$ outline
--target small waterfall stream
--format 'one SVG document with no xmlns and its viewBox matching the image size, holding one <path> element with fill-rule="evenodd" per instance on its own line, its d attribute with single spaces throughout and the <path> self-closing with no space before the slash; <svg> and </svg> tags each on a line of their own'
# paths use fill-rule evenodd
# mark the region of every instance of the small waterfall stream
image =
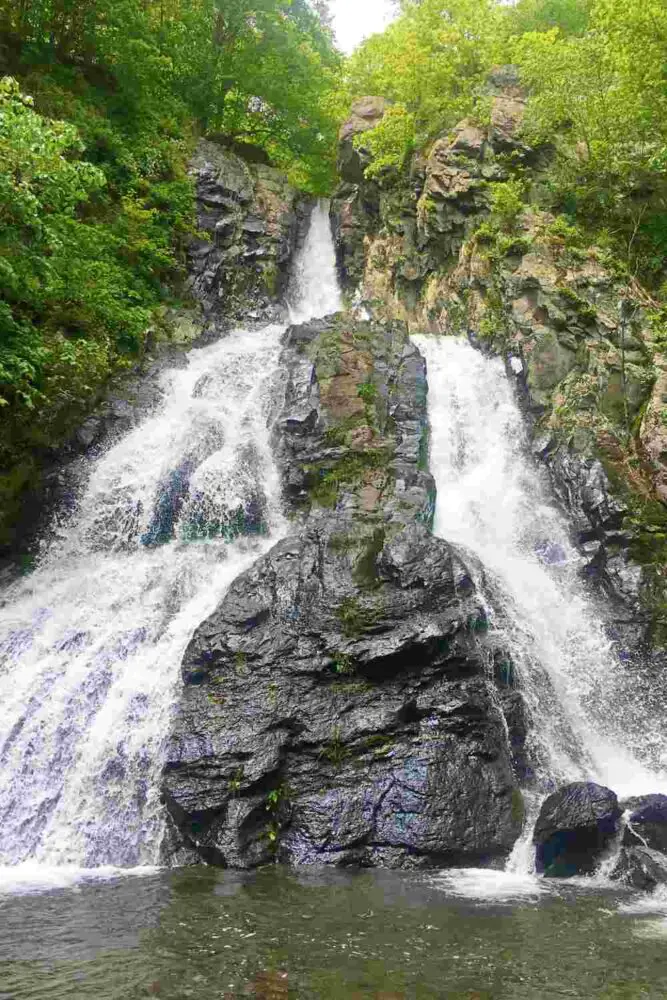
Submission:
<svg viewBox="0 0 667 1000">
<path fill-rule="evenodd" d="M 486 358 L 463 340 L 422 336 L 413 338 L 428 362 L 431 468 L 438 486 L 435 533 L 473 553 L 484 567 L 493 627 L 510 652 L 517 683 L 527 702 L 532 722 L 530 754 L 535 764 L 535 790 L 527 795 L 531 819 L 535 820 L 541 798 L 557 785 L 576 780 L 593 780 L 612 787 L 620 797 L 667 790 L 667 736 L 664 707 L 654 681 L 624 667 L 606 634 L 599 613 L 578 574 L 582 561 L 571 541 L 568 522 L 553 503 L 546 471 L 529 458 L 522 416 L 501 360 Z M 525 871 L 530 866 L 532 822 L 529 814 L 525 837 L 517 844 L 509 869 Z"/>
<path fill-rule="evenodd" d="M 0 864 L 89 867 L 150 865 L 157 861 L 162 820 L 158 791 L 162 749 L 178 687 L 181 657 L 195 628 L 214 610 L 230 583 L 285 531 L 279 500 L 279 477 L 270 453 L 270 426 L 281 401 L 278 363 L 283 327 L 275 325 L 256 331 L 236 331 L 212 345 L 191 351 L 186 368 L 165 372 L 164 399 L 158 411 L 94 462 L 76 509 L 33 573 L 1 595 L 0 613 Z M 327 203 L 315 207 L 310 232 L 297 269 L 294 297 L 299 318 L 303 320 L 337 309 L 339 300 Z"/>
</svg>

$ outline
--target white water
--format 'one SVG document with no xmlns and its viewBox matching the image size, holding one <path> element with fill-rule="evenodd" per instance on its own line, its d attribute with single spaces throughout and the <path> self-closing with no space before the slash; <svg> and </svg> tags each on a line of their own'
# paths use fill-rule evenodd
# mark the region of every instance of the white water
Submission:
<svg viewBox="0 0 667 1000">
<path fill-rule="evenodd" d="M 315 207 L 308 233 L 297 263 L 293 293 L 290 297 L 289 310 L 291 322 L 296 324 L 305 322 L 314 317 L 323 317 L 337 312 L 342 309 L 342 299 L 336 271 L 332 264 L 333 245 L 329 215 L 329 202 L 321 199 Z"/>
<path fill-rule="evenodd" d="M 271 326 L 259 331 L 236 331 L 215 344 L 190 352 L 187 367 L 164 374 L 164 399 L 158 411 L 95 462 L 75 512 L 32 574 L 3 594 L 0 623 L 0 864 L 13 867 L 0 873 L 0 885 L 22 880 L 42 885 L 61 881 L 46 870 L 58 865 L 66 883 L 81 869 L 154 864 L 157 860 L 163 820 L 158 795 L 163 743 L 179 687 L 181 658 L 195 628 L 214 610 L 232 581 L 285 531 L 279 500 L 279 478 L 269 450 L 270 425 L 281 402 L 278 363 L 283 327 Z M 303 260 L 297 281 L 299 317 L 318 316 L 334 297 L 324 298 L 321 290 L 335 285 L 334 255 L 326 205 L 317 206 L 306 250 L 318 266 Z"/>
<path fill-rule="evenodd" d="M 567 522 L 552 502 L 545 472 L 529 457 L 522 417 L 501 360 L 486 358 L 466 342 L 450 338 L 415 337 L 428 365 L 431 466 L 437 485 L 435 533 L 473 553 L 483 564 L 493 630 L 511 653 L 516 682 L 527 701 L 532 721 L 530 753 L 535 767 L 535 788 L 527 797 L 528 813 L 524 835 L 517 844 L 507 870 L 515 875 L 532 870 L 531 832 L 541 798 L 559 784 L 575 780 L 595 780 L 626 796 L 667 790 L 667 730 L 664 715 L 651 712 L 641 676 L 623 666 L 604 630 L 600 617 L 578 574 L 582 560 L 571 542 Z"/>
</svg>

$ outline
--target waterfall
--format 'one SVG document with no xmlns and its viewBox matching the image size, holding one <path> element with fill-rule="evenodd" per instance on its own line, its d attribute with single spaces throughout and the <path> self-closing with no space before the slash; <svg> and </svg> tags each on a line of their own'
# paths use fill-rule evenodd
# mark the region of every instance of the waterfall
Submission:
<svg viewBox="0 0 667 1000">
<path fill-rule="evenodd" d="M 314 207 L 307 236 L 296 266 L 294 286 L 290 296 L 289 307 L 290 319 L 292 323 L 303 323 L 314 317 L 321 317 L 338 312 L 342 307 L 342 299 L 335 268 L 331 266 L 333 247 L 329 214 L 329 202 L 321 198 Z"/>
<path fill-rule="evenodd" d="M 567 521 L 552 500 L 547 471 L 531 459 L 519 406 L 501 360 L 486 358 L 466 342 L 451 338 L 415 337 L 415 342 L 427 359 L 431 437 L 431 468 L 437 483 L 436 534 L 474 554 L 484 567 L 484 581 L 496 636 L 509 651 L 515 682 L 526 699 L 532 732 L 529 750 L 536 772 L 535 803 L 556 785 L 575 780 L 592 780 L 608 785 L 621 796 L 667 790 L 667 744 L 665 682 L 625 666 L 604 630 L 601 611 L 581 581 L 582 559 L 572 542 Z"/>
<path fill-rule="evenodd" d="M 163 401 L 156 412 L 94 462 L 73 514 L 61 526 L 34 573 L 10 587 L 0 601 L 0 865 L 143 866 L 157 861 L 163 821 L 158 792 L 163 746 L 180 682 L 180 661 L 194 630 L 217 606 L 231 582 L 286 531 L 280 508 L 280 482 L 270 451 L 270 425 L 281 403 L 279 361 L 282 327 L 275 325 L 256 331 L 237 330 L 212 345 L 189 352 L 187 367 L 165 372 Z M 326 202 L 315 208 L 311 230 L 296 270 L 295 299 L 300 320 L 311 318 L 338 306 L 334 253 Z"/>
</svg>

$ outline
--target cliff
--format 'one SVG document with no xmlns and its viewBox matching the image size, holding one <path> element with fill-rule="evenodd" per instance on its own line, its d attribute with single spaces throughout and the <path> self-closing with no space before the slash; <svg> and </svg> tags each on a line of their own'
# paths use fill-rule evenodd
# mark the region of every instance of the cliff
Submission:
<svg viewBox="0 0 667 1000">
<path fill-rule="evenodd" d="M 589 580 L 616 603 L 612 634 L 629 655 L 645 654 L 648 646 L 660 657 L 667 618 L 667 488 L 665 337 L 664 315 L 637 282 L 620 274 L 609 252 L 585 241 L 563 216 L 554 217 L 536 208 L 531 196 L 548 180 L 551 149 L 527 147 L 520 133 L 526 97 L 513 67 L 502 67 L 490 75 L 490 111 L 487 123 L 466 120 L 433 143 L 427 155 L 415 155 L 402 173 L 390 169 L 369 182 L 362 173 L 370 158 L 360 138 L 369 124 L 380 122 L 385 105 L 374 98 L 365 99 L 341 132 L 341 182 L 331 209 L 343 279 L 371 315 L 402 318 L 411 330 L 468 336 L 479 348 L 502 356 L 523 400 L 536 454 L 550 468 L 556 493 L 574 520 Z"/>
</svg>

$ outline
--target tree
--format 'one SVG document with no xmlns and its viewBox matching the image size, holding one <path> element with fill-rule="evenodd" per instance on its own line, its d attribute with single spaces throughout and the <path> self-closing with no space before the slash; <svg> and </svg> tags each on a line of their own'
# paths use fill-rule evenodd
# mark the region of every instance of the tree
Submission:
<svg viewBox="0 0 667 1000">
<path fill-rule="evenodd" d="M 384 163 L 400 165 L 411 145 L 419 145 L 441 132 L 472 111 L 488 70 L 500 58 L 503 35 L 503 11 L 491 0 L 403 0 L 401 15 L 381 34 L 372 36 L 352 55 L 347 65 L 347 86 L 352 97 L 375 93 L 386 97 L 400 109 L 379 125 L 375 132 L 366 134 L 365 141 L 381 149 Z"/>
<path fill-rule="evenodd" d="M 553 176 L 557 196 L 570 213 L 575 213 L 590 226 L 605 225 L 611 238 L 631 256 L 633 269 L 660 274 L 667 245 L 667 87 L 664 80 L 667 61 L 667 9 L 661 0 L 592 0 L 588 29 L 582 34 L 567 36 L 557 29 L 529 33 L 516 39 L 513 52 L 532 94 L 528 109 L 527 134 L 533 141 L 556 141 L 559 153 Z"/>
</svg>

